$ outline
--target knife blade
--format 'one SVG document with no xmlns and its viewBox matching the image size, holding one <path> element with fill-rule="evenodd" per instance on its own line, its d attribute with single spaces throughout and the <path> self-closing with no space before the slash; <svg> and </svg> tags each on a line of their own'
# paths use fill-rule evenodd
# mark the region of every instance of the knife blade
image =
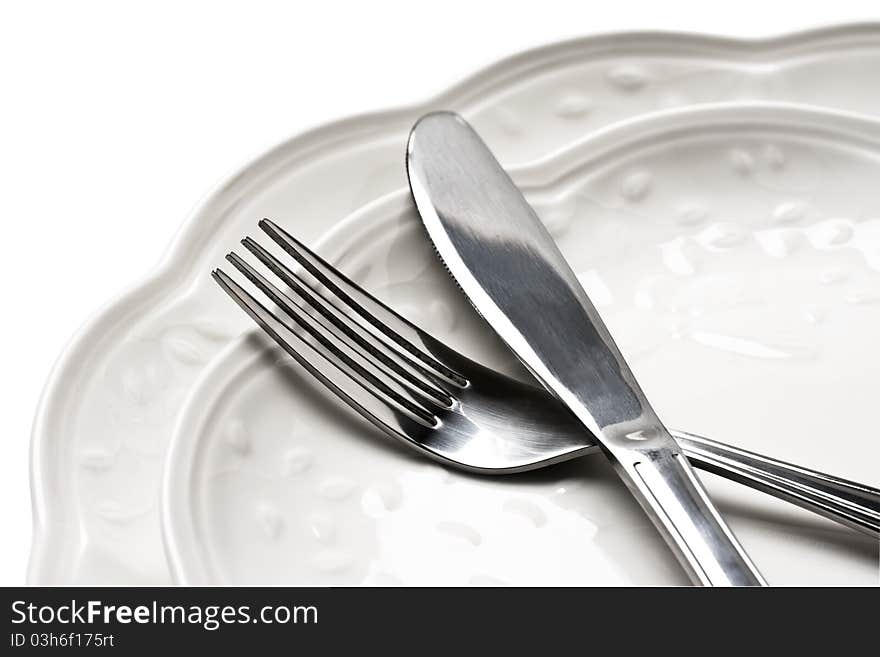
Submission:
<svg viewBox="0 0 880 657">
<path fill-rule="evenodd" d="M 585 428 L 598 437 L 601 447 L 695 583 L 706 585 L 764 585 L 764 580 L 722 519 L 680 449 L 653 410 L 601 318 L 544 225 L 477 133 L 460 116 L 445 111 L 423 116 L 412 129 L 407 147 L 407 171 L 413 198 L 429 236 L 446 267 L 474 307 L 530 371 L 549 390 L 564 402 Z"/>
</svg>

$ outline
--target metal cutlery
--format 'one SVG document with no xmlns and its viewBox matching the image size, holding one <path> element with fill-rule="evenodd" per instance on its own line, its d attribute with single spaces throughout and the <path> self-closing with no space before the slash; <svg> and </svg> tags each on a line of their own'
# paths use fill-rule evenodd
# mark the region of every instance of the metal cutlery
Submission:
<svg viewBox="0 0 880 657">
<path fill-rule="evenodd" d="M 228 260 L 272 302 L 268 308 L 219 268 L 212 274 L 224 290 L 282 347 L 320 381 L 372 423 L 410 447 L 433 458 L 462 469 L 491 474 L 502 474 L 534 469 L 598 451 L 596 442 L 554 397 L 541 388 L 517 380 L 480 365 L 427 334 L 362 289 L 274 223 L 264 220 L 259 226 L 299 264 L 296 272 L 252 239 L 245 239 L 243 245 L 284 284 L 279 288 L 236 253 L 229 254 Z M 689 460 L 698 467 L 748 485 L 873 536 L 880 536 L 880 491 L 862 485 L 689 434 L 673 432 Z"/>
<path fill-rule="evenodd" d="M 763 579 L 716 509 L 681 450 L 650 405 L 601 318 L 543 223 L 481 139 L 460 116 L 450 113 L 436 113 L 422 117 L 411 131 L 407 154 L 407 170 L 413 197 L 431 240 L 451 274 L 476 309 L 547 390 L 559 398 L 596 439 L 626 485 L 654 523 L 695 583 L 706 585 L 765 585 Z"/>
</svg>

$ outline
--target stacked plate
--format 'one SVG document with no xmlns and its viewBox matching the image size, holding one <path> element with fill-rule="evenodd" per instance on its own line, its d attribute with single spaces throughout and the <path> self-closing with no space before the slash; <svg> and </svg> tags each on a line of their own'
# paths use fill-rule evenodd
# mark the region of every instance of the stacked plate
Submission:
<svg viewBox="0 0 880 657">
<path fill-rule="evenodd" d="M 330 397 L 259 334 L 211 280 L 209 272 L 265 216 L 283 225 L 405 316 L 471 356 L 514 374 L 518 368 L 463 301 L 430 251 L 405 186 L 403 158 L 408 130 L 420 115 L 434 109 L 457 110 L 476 128 L 507 167 L 559 242 L 659 412 L 670 425 L 876 486 L 880 454 L 871 402 L 877 396 L 879 363 L 872 349 L 880 329 L 880 106 L 875 84 L 880 61 L 880 24 L 829 29 L 756 43 L 676 34 L 617 34 L 567 42 L 524 53 L 492 66 L 426 104 L 330 124 L 279 145 L 218 188 L 187 222 L 158 271 L 95 318 L 71 343 L 48 382 L 34 431 L 32 476 L 36 526 L 30 572 L 31 583 L 187 584 L 683 584 L 685 575 L 601 457 L 589 457 L 532 474 L 486 479 L 447 470 L 396 446 Z M 705 475 L 711 493 L 750 555 L 773 584 L 877 584 L 877 542 L 776 500 Z"/>
</svg>

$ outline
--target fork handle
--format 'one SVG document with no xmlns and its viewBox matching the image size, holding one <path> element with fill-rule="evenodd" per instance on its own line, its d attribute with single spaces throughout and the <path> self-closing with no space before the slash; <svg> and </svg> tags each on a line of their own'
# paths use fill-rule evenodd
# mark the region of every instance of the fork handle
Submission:
<svg viewBox="0 0 880 657">
<path fill-rule="evenodd" d="M 880 537 L 880 490 L 854 482 L 798 466 L 685 432 L 670 431 L 684 454 L 693 465 L 701 469 L 747 485 L 843 524 L 874 538 Z"/>
</svg>

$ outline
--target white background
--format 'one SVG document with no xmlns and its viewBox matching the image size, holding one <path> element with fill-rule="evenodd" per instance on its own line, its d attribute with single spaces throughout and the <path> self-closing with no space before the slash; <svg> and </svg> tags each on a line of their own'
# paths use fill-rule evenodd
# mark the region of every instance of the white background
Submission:
<svg viewBox="0 0 880 657">
<path fill-rule="evenodd" d="M 28 448 L 31 424 L 42 386 L 65 343 L 91 314 L 152 267 L 193 205 L 225 176 L 276 143 L 307 128 L 346 115 L 422 100 L 497 58 L 549 41 L 610 30 L 662 29 L 710 32 L 735 36 L 763 36 L 835 22 L 880 18 L 876 0 L 823 2 L 642 0 L 493 2 L 443 0 L 396 2 L 162 2 L 54 2 L 4 0 L 0 9 L 0 219 L 2 223 L 2 324 L 0 394 L 5 447 L 0 465 L 0 492 L 3 538 L 0 542 L 0 584 L 23 584 L 30 543 Z"/>
</svg>

